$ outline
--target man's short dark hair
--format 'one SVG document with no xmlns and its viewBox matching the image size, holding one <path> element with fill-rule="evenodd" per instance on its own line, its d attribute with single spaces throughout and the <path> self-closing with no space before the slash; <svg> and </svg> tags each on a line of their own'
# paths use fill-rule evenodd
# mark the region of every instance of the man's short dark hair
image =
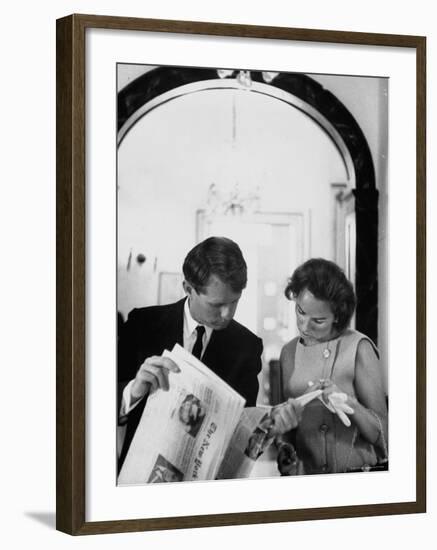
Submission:
<svg viewBox="0 0 437 550">
<path fill-rule="evenodd" d="M 340 333 L 349 325 L 352 316 L 355 309 L 356 299 L 352 284 L 346 277 L 341 268 L 333 262 L 322 258 L 315 258 L 307 261 L 296 269 L 289 280 L 285 290 L 285 294 L 288 299 L 296 298 L 303 290 L 307 289 L 313 294 L 316 299 L 328 302 L 334 315 L 335 320 L 334 325 Z"/>
<path fill-rule="evenodd" d="M 184 277 L 187 282 L 192 285 L 196 292 L 203 292 L 211 276 L 215 275 L 224 283 L 229 285 L 234 292 L 240 292 L 246 287 L 247 281 L 247 266 L 242 254 L 241 250 L 237 244 L 229 238 L 221 237 L 210 237 L 195 246 L 187 255 L 184 261 L 183 268 Z"/>
</svg>

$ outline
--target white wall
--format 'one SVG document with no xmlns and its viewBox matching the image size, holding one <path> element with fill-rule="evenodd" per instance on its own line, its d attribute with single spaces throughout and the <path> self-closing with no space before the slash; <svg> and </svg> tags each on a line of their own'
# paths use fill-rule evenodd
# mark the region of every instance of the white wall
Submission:
<svg viewBox="0 0 437 550">
<path fill-rule="evenodd" d="M 429 399 L 429 486 L 428 515 L 402 516 L 222 528 L 93 537 L 74 539 L 53 530 L 55 503 L 55 354 L 55 220 L 55 19 L 73 12 L 216 21 L 330 29 L 428 35 L 428 150 L 429 212 L 428 281 L 437 279 L 435 236 L 437 231 L 435 182 L 437 178 L 436 159 L 432 154 L 437 138 L 436 108 L 432 98 L 437 95 L 437 33 L 432 2 L 419 0 L 400 9 L 399 2 L 370 0 L 353 10 L 349 1 L 292 3 L 276 1 L 251 3 L 232 1 L 213 2 L 162 0 L 158 3 L 109 0 L 103 4 L 95 0 L 60 1 L 47 4 L 19 1 L 3 5 L 2 55 L 2 142 L 3 146 L 1 200 L 2 269 L 1 302 L 3 308 L 1 353 L 3 400 L 1 471 L 2 475 L 2 526 L 0 538 L 3 548 L 22 548 L 30 545 L 48 549 L 81 548 L 166 548 L 237 548 L 243 545 L 258 549 L 277 546 L 335 549 L 341 544 L 358 550 L 393 547 L 402 550 L 417 546 L 430 547 L 434 538 L 437 506 L 435 463 L 437 459 L 435 428 L 437 400 Z M 435 286 L 429 285 L 429 321 L 428 383 L 431 390 L 436 386 L 436 319 L 432 313 L 437 305 Z"/>
<path fill-rule="evenodd" d="M 375 168 L 376 187 L 380 189 L 384 187 L 386 175 L 387 138 L 386 134 L 388 113 L 387 108 L 387 98 L 389 83 L 387 78 L 369 78 L 334 75 L 318 75 L 311 76 L 336 96 L 351 113 L 364 133 L 370 149 Z"/>
<path fill-rule="evenodd" d="M 334 144 L 312 119 L 281 101 L 262 95 L 241 90 L 206 90 L 182 97 L 162 105 L 139 120 L 126 135 L 118 150 L 118 258 L 119 308 L 125 316 L 132 308 L 156 303 L 157 278 L 160 271 L 180 272 L 185 253 L 196 244 L 196 210 L 205 208 L 209 186 L 213 183 L 220 189 L 231 189 L 237 182 L 242 189 L 259 189 L 260 197 L 259 210 L 263 212 L 301 214 L 312 227 L 305 234 L 306 247 L 310 255 L 334 258 L 332 233 L 333 209 L 330 183 L 347 182 L 345 166 Z M 135 258 L 140 252 L 148 258 L 140 267 L 133 261 L 127 266 L 130 254 Z M 284 281 L 291 273 L 283 273 Z"/>
<path fill-rule="evenodd" d="M 388 215 L 388 202 L 390 194 L 387 183 L 388 131 L 388 107 L 390 83 L 388 78 L 369 78 L 344 76 L 314 75 L 313 77 L 336 96 L 344 104 L 354 117 L 364 133 L 370 149 L 375 170 L 375 183 L 379 193 L 378 262 L 378 344 L 381 355 L 381 363 L 384 367 L 384 381 L 386 392 L 388 388 L 388 376 L 387 367 L 389 363 L 388 352 L 388 303 L 387 299 L 388 291 L 388 253 L 387 231 Z"/>
<path fill-rule="evenodd" d="M 245 90 L 213 90 L 209 89 L 177 98 L 154 109 L 136 123 L 125 136 L 118 152 L 118 309 L 125 318 L 132 308 L 156 304 L 160 272 L 180 272 L 184 255 L 195 243 L 197 210 L 205 207 L 208 188 L 214 182 L 217 187 L 238 184 L 261 190 L 260 211 L 301 213 L 306 217 L 305 248 L 309 256 L 321 256 L 335 260 L 333 227 L 333 202 L 330 183 L 347 183 L 347 175 L 339 153 L 323 130 L 307 116 L 278 100 Z M 353 115 L 367 139 L 374 164 L 376 185 L 380 192 L 379 278 L 380 282 L 378 343 L 387 387 L 387 362 L 386 221 L 387 111 L 388 79 L 316 74 L 310 76 L 337 97 Z M 118 83 L 121 88 L 151 67 L 124 64 L 119 66 Z M 252 302 L 245 294 L 236 316 L 240 322 L 247 303 Z M 140 265 L 134 260 L 139 253 L 147 257 L 147 261 Z M 290 273 L 282 273 L 284 281 Z M 172 238 L 167 237 L 173 227 Z"/>
</svg>

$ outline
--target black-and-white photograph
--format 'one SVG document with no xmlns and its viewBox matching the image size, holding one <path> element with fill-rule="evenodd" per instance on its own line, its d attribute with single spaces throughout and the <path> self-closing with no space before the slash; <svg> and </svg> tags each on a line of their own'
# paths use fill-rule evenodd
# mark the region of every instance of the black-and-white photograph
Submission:
<svg viewBox="0 0 437 550">
<path fill-rule="evenodd" d="M 118 63 L 117 70 L 117 294 L 118 400 L 116 404 L 118 469 L 117 480 L 120 485 L 167 481 L 216 480 L 226 454 L 228 472 L 239 460 L 236 433 L 262 434 L 262 443 L 251 455 L 250 478 L 366 472 L 371 475 L 388 470 L 388 254 L 387 213 L 389 196 L 387 183 L 389 79 L 379 77 L 275 72 L 267 69 L 158 66 Z M 262 427 L 242 411 L 262 407 Z M 186 395 L 177 423 L 171 414 Z M 160 469 L 162 455 L 173 468 Z M 180 430 L 183 420 L 190 428 Z"/>
<path fill-rule="evenodd" d="M 183 430 L 185 430 L 191 437 L 196 437 L 204 420 L 206 412 L 205 408 L 200 399 L 192 394 L 188 394 L 183 400 L 178 410 L 177 418 Z"/>
</svg>

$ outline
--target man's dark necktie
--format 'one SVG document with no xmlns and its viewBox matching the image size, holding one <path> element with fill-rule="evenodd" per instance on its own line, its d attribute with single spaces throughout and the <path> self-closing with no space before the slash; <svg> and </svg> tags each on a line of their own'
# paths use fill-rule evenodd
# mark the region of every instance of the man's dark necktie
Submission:
<svg viewBox="0 0 437 550">
<path fill-rule="evenodd" d="M 192 350 L 192 354 L 199 359 L 200 359 L 202 352 L 203 345 L 202 340 L 203 342 L 203 336 L 205 332 L 205 327 L 201 325 L 196 326 L 197 336 L 196 341 Z"/>
</svg>

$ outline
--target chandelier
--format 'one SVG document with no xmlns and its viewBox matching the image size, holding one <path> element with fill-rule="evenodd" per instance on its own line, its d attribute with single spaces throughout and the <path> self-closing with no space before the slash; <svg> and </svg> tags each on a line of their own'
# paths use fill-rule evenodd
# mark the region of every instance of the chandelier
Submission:
<svg viewBox="0 0 437 550">
<path fill-rule="evenodd" d="M 220 186 L 215 183 L 211 183 L 208 189 L 206 204 L 206 212 L 207 216 L 227 216 L 234 217 L 253 214 L 259 210 L 260 202 L 260 191 L 259 186 L 253 187 L 249 185 L 244 186 L 238 183 L 228 186 Z"/>
<path fill-rule="evenodd" d="M 207 192 L 205 213 L 208 217 L 223 216 L 236 218 L 253 214 L 260 210 L 260 186 L 237 181 L 233 183 L 222 183 L 218 184 L 214 182 L 210 184 Z M 234 78 L 242 88 L 249 89 L 253 86 L 251 71 L 247 70 L 227 69 L 217 69 L 217 73 L 220 79 Z M 236 145 L 236 116 L 235 99 L 234 97 L 233 118 L 232 149 L 235 153 Z M 270 84 L 276 77 L 280 73 L 276 72 L 260 72 L 265 83 Z"/>
</svg>

